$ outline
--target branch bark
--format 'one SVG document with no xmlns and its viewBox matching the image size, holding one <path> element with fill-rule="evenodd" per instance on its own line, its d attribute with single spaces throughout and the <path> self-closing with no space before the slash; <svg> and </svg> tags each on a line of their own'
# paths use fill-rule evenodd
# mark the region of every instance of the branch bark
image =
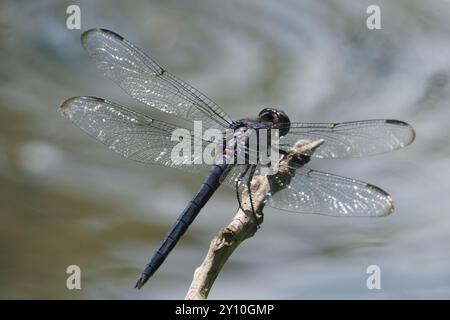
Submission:
<svg viewBox="0 0 450 320">
<path fill-rule="evenodd" d="M 185 298 L 187 300 L 203 300 L 207 298 L 214 283 L 222 268 L 230 256 L 239 245 L 245 240 L 252 237 L 257 232 L 257 225 L 261 225 L 263 221 L 263 210 L 267 193 L 273 194 L 283 189 L 295 174 L 295 169 L 305 164 L 309 158 L 304 155 L 311 155 L 317 147 L 323 143 L 322 139 L 313 141 L 309 140 L 300 140 L 284 155 L 280 159 L 277 164 L 278 168 L 277 172 L 273 175 L 269 176 L 255 176 L 251 182 L 251 189 L 253 204 L 258 222 L 254 221 L 248 191 L 242 191 L 241 198 L 242 209 L 240 207 L 234 217 L 227 227 L 220 230 L 212 239 L 208 252 L 201 265 L 195 270 L 192 282 Z M 278 183 L 273 183 L 273 181 L 282 181 L 282 184 Z"/>
</svg>

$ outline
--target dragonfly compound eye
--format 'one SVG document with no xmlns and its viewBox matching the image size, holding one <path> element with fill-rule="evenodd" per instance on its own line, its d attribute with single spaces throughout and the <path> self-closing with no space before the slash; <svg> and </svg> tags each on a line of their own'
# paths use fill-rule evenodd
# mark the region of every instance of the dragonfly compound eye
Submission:
<svg viewBox="0 0 450 320">
<path fill-rule="evenodd" d="M 257 120 L 262 123 L 272 124 L 274 128 L 278 128 L 280 136 L 284 136 L 289 132 L 290 126 L 290 120 L 288 116 L 282 111 L 274 108 L 264 108 L 259 114 Z"/>
</svg>

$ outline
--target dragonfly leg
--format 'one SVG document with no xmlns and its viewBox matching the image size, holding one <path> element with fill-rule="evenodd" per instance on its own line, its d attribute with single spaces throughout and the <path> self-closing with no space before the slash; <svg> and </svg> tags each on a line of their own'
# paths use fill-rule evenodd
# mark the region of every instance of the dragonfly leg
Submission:
<svg viewBox="0 0 450 320">
<path fill-rule="evenodd" d="M 260 226 L 258 222 L 256 214 L 253 203 L 252 197 L 251 186 L 251 182 L 253 178 L 254 174 L 256 170 L 256 166 L 254 165 L 252 165 L 250 169 L 250 172 L 249 177 L 247 181 L 247 187 L 249 195 L 250 203 L 252 211 L 253 216 L 258 229 L 260 228 Z M 247 169 L 248 171 L 248 168 Z"/>
<path fill-rule="evenodd" d="M 250 167 L 248 164 L 245 169 L 239 176 L 236 180 L 235 184 L 236 196 L 239 204 L 239 208 L 243 210 L 241 200 L 239 193 L 239 183 L 242 182 L 242 178 L 245 176 L 248 171 Z"/>
</svg>

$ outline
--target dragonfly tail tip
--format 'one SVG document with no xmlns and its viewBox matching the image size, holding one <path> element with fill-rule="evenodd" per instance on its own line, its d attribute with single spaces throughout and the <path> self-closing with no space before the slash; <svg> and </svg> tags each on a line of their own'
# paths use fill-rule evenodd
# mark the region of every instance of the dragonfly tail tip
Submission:
<svg viewBox="0 0 450 320">
<path fill-rule="evenodd" d="M 147 282 L 148 278 L 146 275 L 142 275 L 136 283 L 134 287 L 135 288 L 139 290 L 143 287 L 146 282 Z"/>
</svg>

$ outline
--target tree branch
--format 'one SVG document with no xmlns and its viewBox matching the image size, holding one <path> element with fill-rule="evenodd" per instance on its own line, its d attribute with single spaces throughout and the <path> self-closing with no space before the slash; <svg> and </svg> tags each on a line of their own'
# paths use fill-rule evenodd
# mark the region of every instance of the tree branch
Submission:
<svg viewBox="0 0 450 320">
<path fill-rule="evenodd" d="M 207 298 L 213 284 L 227 260 L 236 248 L 245 240 L 253 236 L 257 230 L 257 225 L 253 217 L 248 191 L 246 190 L 241 193 L 241 199 L 242 208 L 239 208 L 234 217 L 227 227 L 220 230 L 213 238 L 210 244 L 209 250 L 201 265 L 195 270 L 193 279 L 185 299 L 190 300 L 203 300 Z M 311 155 L 317 147 L 321 145 L 324 141 L 322 139 L 314 141 L 304 140 L 300 140 L 284 155 L 280 159 L 277 164 L 278 168 L 277 172 L 273 175 L 262 176 L 262 175 L 253 177 L 251 184 L 252 200 L 259 226 L 263 221 L 263 210 L 267 193 L 273 194 L 283 189 L 285 185 L 289 184 L 290 179 L 295 175 L 295 169 L 305 165 L 305 155 Z M 271 183 L 274 181 L 282 181 L 282 184 L 278 183 Z"/>
</svg>

